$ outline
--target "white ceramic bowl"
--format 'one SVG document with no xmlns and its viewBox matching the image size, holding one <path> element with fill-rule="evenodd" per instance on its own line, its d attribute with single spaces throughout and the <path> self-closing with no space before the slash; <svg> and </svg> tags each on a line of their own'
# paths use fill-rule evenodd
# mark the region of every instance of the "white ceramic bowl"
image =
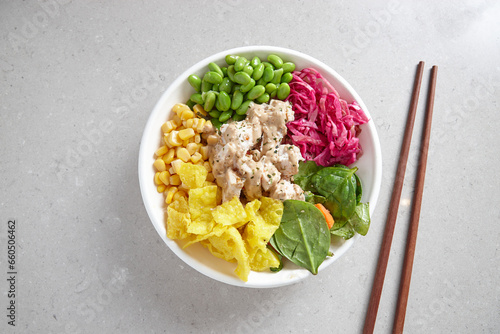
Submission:
<svg viewBox="0 0 500 334">
<path fill-rule="evenodd" d="M 364 152 L 362 156 L 355 164 L 360 169 L 357 173 L 361 180 L 363 187 L 363 195 L 362 202 L 370 202 L 370 213 L 373 214 L 379 194 L 382 170 L 381 151 L 378 136 L 374 123 L 371 119 L 368 109 L 354 89 L 335 71 L 323 63 L 305 54 L 284 48 L 265 46 L 249 46 L 223 51 L 200 61 L 188 69 L 173 82 L 157 103 L 148 120 L 144 131 L 140 147 L 138 170 L 141 192 L 146 209 L 153 224 L 159 235 L 170 249 L 184 262 L 201 273 L 218 281 L 237 286 L 259 288 L 277 287 L 292 284 L 312 275 L 307 271 L 287 261 L 284 268 L 279 273 L 265 272 L 251 272 L 248 278 L 248 282 L 241 281 L 234 273 L 236 264 L 227 262 L 214 256 L 205 248 L 198 244 L 183 249 L 178 241 L 171 240 L 166 237 L 164 200 L 163 195 L 158 193 L 154 181 L 155 170 L 152 165 L 154 158 L 154 152 L 159 147 L 161 139 L 161 125 L 172 116 L 171 109 L 174 104 L 187 101 L 193 90 L 187 81 L 188 75 L 195 73 L 201 76 L 207 71 L 207 66 L 211 61 L 224 66 L 227 53 L 243 56 L 250 60 L 254 55 L 264 59 L 270 54 L 276 54 L 282 57 L 284 61 L 291 61 L 295 63 L 297 69 L 312 67 L 316 68 L 335 88 L 342 98 L 348 102 L 356 101 L 363 109 L 370 121 L 361 126 L 362 131 L 359 138 Z M 326 259 L 320 267 L 319 271 L 330 265 L 342 256 L 360 236 L 356 236 L 349 240 L 333 240 L 330 250 L 335 255 Z"/>
</svg>

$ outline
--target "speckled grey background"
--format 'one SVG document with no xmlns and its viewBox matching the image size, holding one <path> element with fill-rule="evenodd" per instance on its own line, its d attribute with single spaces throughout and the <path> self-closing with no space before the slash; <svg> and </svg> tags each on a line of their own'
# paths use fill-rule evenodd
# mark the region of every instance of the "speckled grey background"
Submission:
<svg viewBox="0 0 500 334">
<path fill-rule="evenodd" d="M 499 157 L 500 37 L 500 5 L 495 1 L 455 1 L 452 5 L 434 1 L 222 1 L 41 1 L 0 1 L 0 291 L 0 333 L 359 333 L 362 328 L 384 227 L 416 66 L 421 59 L 427 62 L 422 90 L 426 91 L 431 65 L 440 65 L 422 214 L 405 328 L 407 333 L 496 333 L 500 332 L 499 235 L 500 161 Z M 137 176 L 137 157 L 142 130 L 153 106 L 170 83 L 189 66 L 211 54 L 233 47 L 256 44 L 281 46 L 302 51 L 325 62 L 346 78 L 363 98 L 378 128 L 383 155 L 383 185 L 370 231 L 343 258 L 317 276 L 288 287 L 267 290 L 245 289 L 217 283 L 185 265 L 165 246 L 151 224 L 142 203 Z M 421 98 L 403 196 L 376 326 L 376 333 L 391 332 L 415 171 L 425 100 Z M 17 316 L 15 329 L 7 325 L 7 219 L 17 220 L 18 251 Z"/>
</svg>

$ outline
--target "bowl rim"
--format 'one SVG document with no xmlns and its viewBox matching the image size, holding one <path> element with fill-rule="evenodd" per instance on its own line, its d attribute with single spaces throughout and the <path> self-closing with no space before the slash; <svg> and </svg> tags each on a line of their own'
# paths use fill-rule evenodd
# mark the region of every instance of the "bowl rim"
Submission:
<svg viewBox="0 0 500 334">
<path fill-rule="evenodd" d="M 159 235 L 169 248 L 184 262 L 197 271 L 217 281 L 235 286 L 255 288 L 273 288 L 293 284 L 312 275 L 305 269 L 303 275 L 297 275 L 283 282 L 270 284 L 242 282 L 238 277 L 230 278 L 206 266 L 202 266 L 180 247 L 172 247 L 170 243 L 175 241 L 168 239 L 161 229 L 155 223 L 153 208 L 150 203 L 150 199 L 158 193 L 151 194 L 146 191 L 145 182 L 153 182 L 146 178 L 145 168 L 151 168 L 151 157 L 147 155 L 146 140 L 149 135 L 148 129 L 153 128 L 156 123 L 154 116 L 162 112 L 162 107 L 168 98 L 187 77 L 209 63 L 220 61 L 228 54 L 239 54 L 253 52 L 279 53 L 301 58 L 306 61 L 317 64 L 318 70 L 327 72 L 343 85 L 365 112 L 370 121 L 362 125 L 370 128 L 369 134 L 374 150 L 375 165 L 373 170 L 374 180 L 372 190 L 367 201 L 370 202 L 370 216 L 372 216 L 378 201 L 381 186 L 382 174 L 382 154 L 378 134 L 372 117 L 362 99 L 350 84 L 337 72 L 323 62 L 313 57 L 298 51 L 282 47 L 261 45 L 232 48 L 218 52 L 199 61 L 187 69 L 176 78 L 162 94 L 148 117 L 140 143 L 138 165 L 138 176 L 142 199 L 150 220 Z M 329 265 L 344 254 L 359 237 L 358 233 L 352 238 L 347 240 L 342 252 L 337 252 L 335 258 Z M 322 265 L 319 269 L 319 272 L 326 267 Z"/>
</svg>

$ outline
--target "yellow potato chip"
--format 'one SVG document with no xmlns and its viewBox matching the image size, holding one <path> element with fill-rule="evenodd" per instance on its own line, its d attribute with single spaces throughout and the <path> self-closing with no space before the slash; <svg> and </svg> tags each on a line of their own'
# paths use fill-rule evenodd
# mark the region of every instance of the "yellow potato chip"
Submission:
<svg viewBox="0 0 500 334">
<path fill-rule="evenodd" d="M 191 163 L 183 163 L 179 169 L 178 174 L 183 184 L 190 189 L 200 188 L 204 186 L 208 173 L 207 169 L 201 165 L 195 165 Z"/>
<path fill-rule="evenodd" d="M 209 233 L 213 227 L 212 209 L 214 209 L 217 205 L 216 201 L 217 191 L 217 186 L 207 186 L 209 187 L 198 188 L 189 190 L 189 196 L 188 200 L 189 206 L 189 212 L 191 216 L 191 222 L 188 227 L 187 232 L 195 234 L 202 234 Z"/>
<path fill-rule="evenodd" d="M 215 225 L 210 233 L 196 235 L 192 235 L 191 237 L 186 244 L 183 245 L 183 249 L 197 242 L 201 242 L 213 236 L 215 236 L 219 237 L 225 230 L 227 228 L 221 225 Z"/>
<path fill-rule="evenodd" d="M 187 231 L 187 227 L 190 223 L 189 214 L 178 211 L 172 206 L 167 207 L 167 221 L 166 225 L 167 231 L 167 237 L 174 240 L 177 239 L 184 239 L 189 235 Z"/>
<path fill-rule="evenodd" d="M 249 257 L 243 240 L 237 229 L 229 225 L 226 230 L 222 233 L 220 237 L 213 236 L 208 239 L 212 245 L 217 251 L 217 255 L 212 251 L 215 256 L 222 255 L 225 260 L 230 261 L 236 258 L 237 266 L 235 272 L 239 278 L 246 282 L 250 271 Z"/>
<path fill-rule="evenodd" d="M 189 208 L 188 203 L 185 197 L 181 196 L 174 201 L 168 206 L 182 213 L 189 213 Z"/>
<path fill-rule="evenodd" d="M 279 200 L 274 199 L 266 197 L 261 197 L 261 205 L 259 209 L 259 212 L 267 223 L 271 225 L 275 225 L 277 228 L 280 224 L 283 213 L 283 207 L 284 209 L 283 203 Z"/>
<path fill-rule="evenodd" d="M 218 224 L 225 225 L 235 225 L 236 228 L 239 222 L 243 224 L 247 222 L 247 215 L 245 209 L 240 201 L 238 197 L 234 196 L 232 200 L 225 202 L 217 207 L 212 211 L 212 215 L 214 219 Z"/>
<path fill-rule="evenodd" d="M 250 263 L 251 270 L 260 271 L 266 271 L 271 268 L 275 268 L 279 267 L 280 261 L 278 256 L 272 251 L 268 247 L 264 250 L 258 249 L 251 260 Z"/>
<path fill-rule="evenodd" d="M 253 219 L 255 216 L 261 205 L 261 202 L 257 199 L 247 203 L 245 206 L 245 211 L 247 215 L 247 218 L 249 221 Z"/>
</svg>

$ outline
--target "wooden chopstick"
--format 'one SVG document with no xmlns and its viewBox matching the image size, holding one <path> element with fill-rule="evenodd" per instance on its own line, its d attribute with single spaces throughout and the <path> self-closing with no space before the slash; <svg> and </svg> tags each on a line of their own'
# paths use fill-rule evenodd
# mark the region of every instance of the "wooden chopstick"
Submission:
<svg viewBox="0 0 500 334">
<path fill-rule="evenodd" d="M 401 277 L 399 291 L 396 313 L 393 326 L 393 333 L 403 333 L 406 310 L 411 278 L 419 222 L 422 199 L 425 177 L 426 167 L 431 128 L 434 100 L 437 75 L 437 66 L 432 66 L 431 79 L 427 102 L 425 123 L 420 152 L 416 183 L 413 197 L 414 201 L 412 208 L 404 261 Z"/>
<path fill-rule="evenodd" d="M 415 117 L 423 72 L 424 62 L 420 61 L 417 68 L 417 75 L 415 79 L 408 118 L 407 121 L 399 160 L 388 214 L 378 261 L 376 271 L 375 278 L 373 284 L 368 308 L 365 320 L 363 332 L 365 334 L 373 333 L 386 271 L 398 211 L 404 178 L 409 152 Z"/>
</svg>

